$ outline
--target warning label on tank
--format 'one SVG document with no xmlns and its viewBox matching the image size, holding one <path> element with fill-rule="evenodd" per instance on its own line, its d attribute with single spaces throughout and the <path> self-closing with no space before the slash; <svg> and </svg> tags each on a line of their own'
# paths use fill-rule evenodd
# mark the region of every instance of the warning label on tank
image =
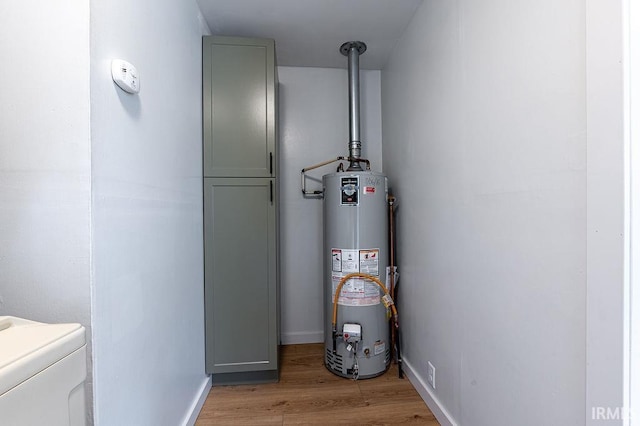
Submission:
<svg viewBox="0 0 640 426">
<path fill-rule="evenodd" d="M 379 249 L 372 249 L 368 250 L 359 250 L 360 260 L 360 272 L 372 275 L 379 276 Z"/>
<path fill-rule="evenodd" d="M 332 248 L 331 253 L 332 275 L 332 302 L 338 286 L 342 278 L 348 274 L 359 272 L 375 276 L 379 276 L 379 263 L 380 249 L 342 249 Z M 376 305 L 380 303 L 380 290 L 377 284 L 366 279 L 362 278 L 354 278 L 346 281 L 341 290 L 338 300 L 338 304 L 349 306 L 365 306 Z"/>
<path fill-rule="evenodd" d="M 356 278 L 352 278 L 345 282 L 341 290 L 338 300 L 338 304 L 346 306 L 365 306 L 376 305 L 380 303 L 380 295 L 378 285 L 367 280 Z M 343 277 L 343 274 L 334 274 L 332 277 L 332 303 L 334 300 L 336 291 L 339 284 Z"/>
<path fill-rule="evenodd" d="M 332 249 L 332 271 L 337 272 L 341 272 L 342 270 L 342 250 L 338 249 Z"/>
<path fill-rule="evenodd" d="M 345 250 L 341 250 L 342 254 L 341 272 L 347 273 L 360 272 L 359 265 L 359 254 L 358 250 Z"/>
<path fill-rule="evenodd" d="M 374 355 L 378 355 L 384 353 L 386 348 L 386 345 L 384 341 L 379 340 L 374 343 Z"/>
<path fill-rule="evenodd" d="M 360 250 L 348 249 L 339 249 L 333 248 L 331 251 L 331 256 L 332 272 L 338 272 L 351 273 L 358 272 L 379 276 L 379 249 L 364 249 Z"/>
</svg>

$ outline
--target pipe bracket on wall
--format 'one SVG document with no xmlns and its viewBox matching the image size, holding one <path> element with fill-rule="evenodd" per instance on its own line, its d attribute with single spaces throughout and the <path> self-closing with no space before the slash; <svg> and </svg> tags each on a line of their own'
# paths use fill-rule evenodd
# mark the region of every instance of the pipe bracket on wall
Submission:
<svg viewBox="0 0 640 426">
<path fill-rule="evenodd" d="M 304 168 L 301 171 L 301 189 L 304 197 L 309 197 L 322 198 L 324 194 L 322 190 L 309 190 L 306 188 L 307 172 L 316 169 L 333 163 L 339 161 L 344 161 L 348 159 L 344 157 L 338 157 L 335 159 L 331 159 L 315 165 Z M 310 178 L 314 180 L 318 181 L 320 179 Z"/>
</svg>

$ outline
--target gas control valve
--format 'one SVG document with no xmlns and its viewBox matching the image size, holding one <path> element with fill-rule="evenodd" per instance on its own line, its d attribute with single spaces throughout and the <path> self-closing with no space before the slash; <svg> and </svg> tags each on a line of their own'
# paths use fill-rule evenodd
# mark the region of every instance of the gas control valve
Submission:
<svg viewBox="0 0 640 426">
<path fill-rule="evenodd" d="M 343 326 L 343 338 L 345 342 L 354 344 L 360 342 L 362 338 L 362 332 L 360 324 L 350 323 L 345 323 Z"/>
</svg>

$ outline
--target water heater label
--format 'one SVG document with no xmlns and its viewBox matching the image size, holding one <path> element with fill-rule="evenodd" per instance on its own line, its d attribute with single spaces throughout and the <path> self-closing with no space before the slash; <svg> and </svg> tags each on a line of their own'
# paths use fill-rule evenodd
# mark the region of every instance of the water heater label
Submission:
<svg viewBox="0 0 640 426">
<path fill-rule="evenodd" d="M 380 249 L 345 249 L 331 248 L 332 268 L 332 294 L 335 298 L 335 293 L 341 279 L 349 273 L 359 272 L 376 276 L 379 276 L 379 265 Z M 338 300 L 338 304 L 349 306 L 368 306 L 380 304 L 380 291 L 378 285 L 366 279 L 355 278 L 347 281 L 342 288 Z"/>
<path fill-rule="evenodd" d="M 332 249 L 332 271 L 335 272 L 341 272 L 342 270 L 342 250 L 338 249 Z"/>
<path fill-rule="evenodd" d="M 338 298 L 338 304 L 345 306 L 370 306 L 380 304 L 380 295 L 378 285 L 367 280 L 357 278 L 353 278 L 344 283 Z M 332 302 L 335 297 L 335 293 L 340 281 L 342 280 L 343 276 L 342 274 L 334 274 L 332 277 Z"/>
<path fill-rule="evenodd" d="M 350 177 L 345 177 L 341 178 L 341 205 L 358 205 L 359 183 L 359 176 L 352 176 Z"/>
<path fill-rule="evenodd" d="M 342 255 L 341 272 L 345 273 L 349 273 L 360 272 L 359 267 L 359 255 L 358 250 L 353 250 L 341 249 Z"/>
<path fill-rule="evenodd" d="M 379 276 L 379 249 L 372 249 L 368 250 L 360 250 L 360 272 L 372 275 Z"/>
</svg>

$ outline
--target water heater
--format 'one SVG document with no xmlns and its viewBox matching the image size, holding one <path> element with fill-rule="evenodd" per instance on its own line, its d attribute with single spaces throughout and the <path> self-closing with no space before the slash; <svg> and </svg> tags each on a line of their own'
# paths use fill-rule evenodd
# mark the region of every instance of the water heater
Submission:
<svg viewBox="0 0 640 426">
<path fill-rule="evenodd" d="M 389 365 L 391 345 L 387 310 L 382 301 L 384 292 L 379 285 L 366 276 L 373 276 L 386 283 L 388 260 L 387 178 L 383 174 L 370 171 L 347 171 L 323 175 L 324 243 L 325 364 L 329 370 L 340 376 L 365 378 L 374 377 L 383 373 Z M 359 273 L 363 276 L 355 276 L 345 281 L 338 295 L 335 290 L 346 275 Z M 349 328 L 360 326 L 359 337 L 353 338 Z M 336 323 L 332 324 L 334 303 L 337 311 Z"/>
<path fill-rule="evenodd" d="M 390 203 L 387 179 L 382 173 L 371 171 L 369 161 L 361 157 L 359 102 L 359 56 L 366 51 L 366 45 L 358 41 L 343 43 L 339 52 L 348 57 L 350 129 L 349 156 L 335 159 L 302 170 L 302 191 L 305 196 L 319 196 L 323 198 L 324 238 L 324 320 L 325 366 L 336 375 L 357 379 L 376 377 L 386 371 L 390 363 L 392 345 L 389 320 L 392 316 L 397 327 L 397 312 L 390 294 L 395 272 L 389 254 L 389 218 L 387 214 Z M 310 191 L 306 189 L 306 172 L 330 164 L 336 161 L 345 161 L 348 165 L 347 169 L 342 162 L 336 172 L 324 175 L 322 179 L 322 190 Z"/>
</svg>

